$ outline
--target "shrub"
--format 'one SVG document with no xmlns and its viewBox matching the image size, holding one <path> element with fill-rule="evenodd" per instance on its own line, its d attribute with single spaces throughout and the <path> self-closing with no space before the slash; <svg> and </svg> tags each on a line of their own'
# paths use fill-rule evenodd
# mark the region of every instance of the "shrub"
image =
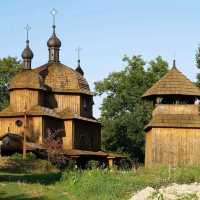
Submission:
<svg viewBox="0 0 200 200">
<path fill-rule="evenodd" d="M 62 141 L 59 137 L 57 138 L 55 138 L 55 135 L 59 134 L 55 132 L 49 132 L 49 134 L 44 143 L 44 144 L 47 149 L 47 153 L 48 161 L 49 161 L 57 166 L 57 167 L 62 168 L 65 166 L 67 161 L 65 156 L 64 153 Z"/>
<path fill-rule="evenodd" d="M 96 169 L 100 167 L 100 162 L 95 160 L 92 160 L 88 161 L 88 162 L 86 166 L 87 169 Z"/>
<path fill-rule="evenodd" d="M 23 156 L 22 158 L 22 154 L 18 153 L 15 153 L 11 155 L 10 158 L 12 160 L 22 160 Z"/>
<path fill-rule="evenodd" d="M 23 155 L 19 153 L 15 153 L 11 155 L 10 158 L 11 160 L 15 160 L 15 161 L 19 160 L 23 160 Z M 36 155 L 33 153 L 31 152 L 26 154 L 26 159 L 24 160 L 33 160 L 37 159 Z"/>
<path fill-rule="evenodd" d="M 31 153 L 27 153 L 26 158 L 26 160 L 36 160 L 37 158 L 37 157 L 34 153 L 30 152 Z"/>
</svg>

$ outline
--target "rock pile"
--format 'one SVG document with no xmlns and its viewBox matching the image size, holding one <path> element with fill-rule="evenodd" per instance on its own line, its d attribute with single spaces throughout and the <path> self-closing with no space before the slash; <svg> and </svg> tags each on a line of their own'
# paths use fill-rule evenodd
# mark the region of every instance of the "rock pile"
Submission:
<svg viewBox="0 0 200 200">
<path fill-rule="evenodd" d="M 151 187 L 147 187 L 144 189 L 135 193 L 131 199 L 129 200 L 176 200 L 185 199 L 196 200 L 200 200 L 200 183 L 184 184 L 180 185 L 175 183 L 171 185 L 166 187 L 162 187 L 159 189 L 155 189 Z"/>
</svg>

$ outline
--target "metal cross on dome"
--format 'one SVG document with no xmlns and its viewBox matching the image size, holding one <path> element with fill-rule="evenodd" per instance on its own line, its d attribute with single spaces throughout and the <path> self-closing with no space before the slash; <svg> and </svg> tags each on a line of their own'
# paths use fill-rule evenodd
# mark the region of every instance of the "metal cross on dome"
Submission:
<svg viewBox="0 0 200 200">
<path fill-rule="evenodd" d="M 54 8 L 53 8 L 50 13 L 52 15 L 53 19 L 53 26 L 55 26 L 55 16 L 57 15 L 58 11 Z"/>
<path fill-rule="evenodd" d="M 29 32 L 31 29 L 31 27 L 27 24 L 25 28 L 27 36 L 27 40 L 29 40 Z"/>
<path fill-rule="evenodd" d="M 82 49 L 79 45 L 75 50 L 77 53 L 77 57 L 79 61 L 80 59 L 80 51 L 82 51 Z"/>
</svg>

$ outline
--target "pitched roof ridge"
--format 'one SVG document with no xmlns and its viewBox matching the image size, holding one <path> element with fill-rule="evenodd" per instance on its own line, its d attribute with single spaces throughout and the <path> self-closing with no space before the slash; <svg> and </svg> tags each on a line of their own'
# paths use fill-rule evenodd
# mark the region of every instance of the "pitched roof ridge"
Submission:
<svg viewBox="0 0 200 200">
<path fill-rule="evenodd" d="M 185 95 L 196 96 L 200 96 L 200 89 L 184 74 L 179 70 L 175 67 L 174 67 L 170 70 L 158 81 L 149 89 L 144 93 L 142 97 L 147 97 L 154 96 L 159 95 L 157 96 L 164 95 Z"/>
</svg>

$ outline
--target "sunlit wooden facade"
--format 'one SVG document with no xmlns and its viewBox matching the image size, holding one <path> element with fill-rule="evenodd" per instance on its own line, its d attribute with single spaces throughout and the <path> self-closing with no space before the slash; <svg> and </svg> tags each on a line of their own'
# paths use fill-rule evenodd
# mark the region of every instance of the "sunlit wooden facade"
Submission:
<svg viewBox="0 0 200 200">
<path fill-rule="evenodd" d="M 78 60 L 78 66 L 76 70 L 62 64 L 59 60 L 59 51 L 61 44 L 55 33 L 55 27 L 53 27 L 53 33 L 47 43 L 49 51 L 49 61 L 44 65 L 31 69 L 31 61 L 33 57 L 33 54 L 29 46 L 29 42 L 27 39 L 27 45 L 22 54 L 23 61 L 24 61 L 22 70 L 14 76 L 9 85 L 10 98 L 10 102 L 9 106 L 0 112 L 0 138 L 9 132 L 14 134 L 23 135 L 25 120 L 24 116 L 26 112 L 28 129 L 27 136 L 27 141 L 42 145 L 49 134 L 53 134 L 62 139 L 64 150 L 81 150 L 88 151 L 87 153 L 93 152 L 92 155 L 93 155 L 101 150 L 101 125 L 93 116 L 93 95 L 86 80 L 83 75 L 83 71 L 80 66 L 80 60 Z M 106 156 L 108 155 L 102 151 L 102 156 Z"/>
<path fill-rule="evenodd" d="M 153 101 L 154 105 L 154 109 L 152 114 L 152 118 L 148 125 L 145 128 L 146 132 L 145 139 L 146 142 L 145 147 L 145 166 L 149 166 L 157 164 L 176 166 L 181 165 L 200 165 L 200 120 L 198 100 L 200 96 L 200 90 L 177 69 L 174 62 L 173 68 L 144 94 L 143 98 Z"/>
</svg>

